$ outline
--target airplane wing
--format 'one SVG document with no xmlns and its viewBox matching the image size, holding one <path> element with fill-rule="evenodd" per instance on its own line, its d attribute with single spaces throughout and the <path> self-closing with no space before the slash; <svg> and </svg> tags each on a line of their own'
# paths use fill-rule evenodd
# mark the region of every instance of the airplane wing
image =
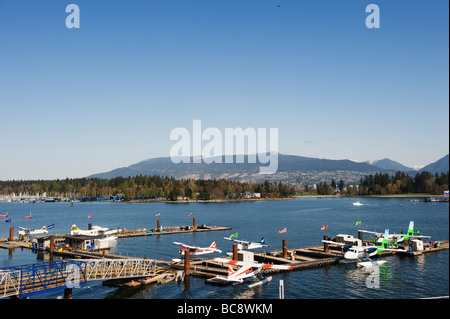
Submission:
<svg viewBox="0 0 450 319">
<path fill-rule="evenodd" d="M 183 243 L 177 242 L 173 242 L 173 244 L 181 246 L 185 248 L 190 248 L 188 249 L 192 248 L 196 248 L 191 246 L 190 246 Z"/>
<path fill-rule="evenodd" d="M 20 227 L 17 228 L 21 228 L 19 229 L 26 231 L 30 231 L 33 229 L 30 229 L 18 226 Z"/>
<path fill-rule="evenodd" d="M 344 246 L 348 246 L 348 244 L 342 243 L 331 241 L 326 240 L 322 240 L 322 242 L 326 243 L 339 245 Z"/>
<path fill-rule="evenodd" d="M 403 249 L 399 249 L 383 248 L 374 246 L 376 247 L 378 251 L 385 251 L 400 252 L 407 252 L 409 251 Z"/>
<path fill-rule="evenodd" d="M 378 236 L 382 236 L 384 234 L 382 233 L 376 232 L 364 230 L 359 230 L 357 231 L 371 234 L 374 234 Z"/>
<path fill-rule="evenodd" d="M 398 237 L 402 239 L 405 237 L 410 238 L 431 238 L 431 236 L 421 235 L 415 235 L 399 234 L 390 234 L 391 236 Z"/>
<path fill-rule="evenodd" d="M 225 237 L 224 238 L 224 239 L 232 241 L 236 243 L 245 244 L 250 244 L 248 243 L 250 242 L 241 240 Z"/>
<path fill-rule="evenodd" d="M 245 266 L 250 266 L 258 268 L 269 269 L 269 268 L 274 269 L 286 270 L 290 270 L 294 268 L 293 266 L 285 265 L 270 264 L 250 263 L 241 261 L 233 260 L 232 260 L 225 258 L 217 257 L 219 258 L 214 258 L 213 261 L 230 264 L 230 265 Z"/>
<path fill-rule="evenodd" d="M 230 277 L 227 277 L 217 276 L 212 279 L 217 282 L 230 283 L 232 282 L 241 283 L 243 282 L 242 279 L 229 278 Z"/>
</svg>

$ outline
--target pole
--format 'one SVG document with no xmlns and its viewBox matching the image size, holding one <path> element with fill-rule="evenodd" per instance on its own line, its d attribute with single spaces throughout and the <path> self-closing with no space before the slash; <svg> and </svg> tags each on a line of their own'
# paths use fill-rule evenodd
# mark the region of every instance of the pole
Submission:
<svg viewBox="0 0 450 319">
<path fill-rule="evenodd" d="M 238 246 L 237 244 L 233 244 L 233 258 L 231 259 L 235 260 L 238 260 Z"/>
<path fill-rule="evenodd" d="M 284 299 L 284 280 L 280 280 L 279 283 L 279 299 Z"/>
<path fill-rule="evenodd" d="M 322 251 L 327 252 L 328 252 L 328 243 L 324 243 L 324 250 Z M 328 240 L 328 236 L 326 235 L 324 235 L 323 238 L 324 240 Z"/>
<path fill-rule="evenodd" d="M 185 276 L 189 276 L 190 274 L 190 253 L 189 249 L 186 249 L 184 253 L 184 268 Z"/>
</svg>

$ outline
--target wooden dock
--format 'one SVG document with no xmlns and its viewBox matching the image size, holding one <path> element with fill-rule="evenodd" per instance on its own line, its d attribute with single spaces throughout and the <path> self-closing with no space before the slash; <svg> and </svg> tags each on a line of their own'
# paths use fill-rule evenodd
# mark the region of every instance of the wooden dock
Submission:
<svg viewBox="0 0 450 319">
<path fill-rule="evenodd" d="M 262 263 L 288 265 L 294 267 L 289 270 L 271 269 L 267 268 L 261 270 L 261 273 L 266 275 L 274 273 L 296 270 L 302 270 L 333 265 L 344 259 L 344 254 L 339 247 L 329 246 L 328 251 L 324 251 L 324 245 L 288 249 L 284 257 L 284 253 L 283 249 L 279 250 L 271 250 L 267 255 L 265 252 L 255 253 L 254 258 L 255 262 Z M 228 273 L 227 270 L 228 266 L 232 267 L 235 271 L 239 266 L 223 263 L 216 262 L 211 259 L 204 259 L 197 261 L 190 261 L 190 275 L 205 278 L 212 278 L 218 276 L 226 277 Z M 414 252 L 396 252 L 395 254 L 412 257 L 428 253 L 449 249 L 449 240 L 437 241 L 425 244 L 425 250 Z M 184 262 L 174 264 L 167 266 L 172 269 L 180 270 L 184 268 Z M 393 252 L 382 252 L 373 257 L 393 256 Z"/>
<path fill-rule="evenodd" d="M 287 248 L 287 240 L 282 240 L 282 249 L 253 253 L 255 263 L 279 264 L 291 266 L 291 270 L 267 269 L 262 269 L 262 274 L 267 274 L 284 271 L 299 270 L 329 266 L 339 263 L 340 260 L 344 259 L 344 253 L 339 245 L 328 244 L 324 244 L 306 247 L 294 248 Z M 192 232 L 230 230 L 230 227 L 212 226 L 201 225 L 197 226 L 194 220 L 194 226 L 159 227 L 153 230 L 143 229 L 127 230 L 118 236 L 124 238 L 130 237 L 186 233 Z M 228 273 L 228 265 L 235 269 L 240 267 L 217 262 L 210 258 L 190 260 L 189 271 L 192 276 L 207 278 L 211 278 L 217 276 L 222 276 L 226 277 Z M 107 251 L 98 251 L 74 249 L 54 249 L 53 254 L 63 256 L 69 258 L 113 258 L 122 259 L 127 257 L 120 255 L 109 254 Z M 395 252 L 402 256 L 410 256 L 412 257 L 424 254 L 449 249 L 449 240 L 441 240 L 424 243 L 424 250 L 419 251 Z M 10 249 L 17 248 L 21 248 L 38 249 L 32 247 L 30 242 L 24 242 L 15 240 L 9 241 L 0 239 L 0 248 Z M 175 271 L 186 270 L 183 261 L 179 262 L 171 262 L 158 260 L 154 260 L 155 264 L 164 269 Z M 382 252 L 373 257 L 387 256 L 392 255 L 392 252 Z M 63 240 L 64 235 L 54 235 L 58 236 L 58 240 Z M 373 239 L 367 239 L 363 242 L 368 242 Z"/>
</svg>

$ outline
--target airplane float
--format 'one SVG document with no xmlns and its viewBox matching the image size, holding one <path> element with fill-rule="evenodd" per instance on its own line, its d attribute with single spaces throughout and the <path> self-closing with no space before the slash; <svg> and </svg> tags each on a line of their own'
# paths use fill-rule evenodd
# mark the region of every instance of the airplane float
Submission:
<svg viewBox="0 0 450 319">
<path fill-rule="evenodd" d="M 266 269 L 271 268 L 271 269 L 290 270 L 294 268 L 293 266 L 283 265 L 252 263 L 228 259 L 219 257 L 220 258 L 214 258 L 213 261 L 223 263 L 230 265 L 237 265 L 242 267 L 235 271 L 229 265 L 228 270 L 228 277 L 218 276 L 214 277 L 208 280 L 214 283 L 221 284 L 240 284 L 252 280 L 256 280 L 256 282 L 248 286 L 251 288 L 262 284 L 271 281 L 272 277 L 264 278 L 260 273 L 262 269 Z"/>
<path fill-rule="evenodd" d="M 189 250 L 191 255 L 200 255 L 213 253 L 215 252 L 222 253 L 222 250 L 218 249 L 217 248 L 216 242 L 214 242 L 208 247 L 204 247 L 204 248 L 196 246 L 191 246 L 183 243 L 177 242 L 173 242 L 173 244 L 178 245 L 184 247 L 179 251 L 181 255 L 184 255 L 186 250 Z"/>
<path fill-rule="evenodd" d="M 389 234 L 388 237 L 389 243 L 398 243 L 408 239 L 430 238 L 432 236 L 428 236 L 420 235 L 420 232 L 414 232 L 414 221 L 410 221 L 410 223 L 406 234 L 400 233 L 402 234 Z M 377 242 L 379 243 L 383 242 L 384 238 L 385 238 L 385 234 L 377 232 L 370 231 L 364 230 L 358 230 L 365 233 L 367 233 L 374 234 L 377 238 Z M 416 233 L 417 235 L 413 234 Z"/>
<path fill-rule="evenodd" d="M 22 235 L 34 235 L 39 234 L 48 233 L 46 226 L 44 226 L 40 229 L 35 229 L 37 230 L 22 227 L 18 227 L 22 230 L 17 231 L 17 234 Z"/>
<path fill-rule="evenodd" d="M 269 245 L 266 245 L 265 242 L 264 238 L 260 238 L 262 239 L 258 242 L 252 242 L 240 240 L 235 239 L 227 237 L 224 237 L 224 239 L 232 241 L 236 243 L 237 243 L 239 251 L 240 250 L 248 250 L 260 248 L 265 247 L 269 247 Z"/>
</svg>

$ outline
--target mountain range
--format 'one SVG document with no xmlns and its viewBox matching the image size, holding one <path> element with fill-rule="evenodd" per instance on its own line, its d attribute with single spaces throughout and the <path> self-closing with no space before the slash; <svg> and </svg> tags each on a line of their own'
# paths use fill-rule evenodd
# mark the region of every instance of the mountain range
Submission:
<svg viewBox="0 0 450 319">
<path fill-rule="evenodd" d="M 262 164 L 257 158 L 256 163 L 248 163 L 248 157 L 244 156 L 244 163 L 236 163 L 236 157 L 233 158 L 233 163 L 225 163 L 224 156 L 221 163 L 214 162 L 210 164 L 203 162 L 194 164 L 191 157 L 190 163 L 173 163 L 170 157 L 164 157 L 148 159 L 129 166 L 115 169 L 111 171 L 92 175 L 87 177 L 108 179 L 120 176 L 124 177 L 140 175 L 155 175 L 168 176 L 180 179 L 217 179 L 221 178 L 239 180 L 245 182 L 263 182 L 264 180 L 288 182 L 294 185 L 311 185 L 315 183 L 325 182 L 329 183 L 332 179 L 337 180 L 343 179 L 347 184 L 358 183 L 361 177 L 379 172 L 394 172 L 401 171 L 411 174 L 418 173 L 413 169 L 405 166 L 395 161 L 385 158 L 381 160 L 361 162 L 357 162 L 349 160 L 335 160 L 314 158 L 292 155 L 279 154 L 278 155 L 278 171 L 274 174 L 259 174 L 259 168 L 269 164 Z M 449 154 L 439 160 L 424 167 L 421 171 L 427 170 L 433 173 L 447 172 L 449 168 Z"/>
</svg>

